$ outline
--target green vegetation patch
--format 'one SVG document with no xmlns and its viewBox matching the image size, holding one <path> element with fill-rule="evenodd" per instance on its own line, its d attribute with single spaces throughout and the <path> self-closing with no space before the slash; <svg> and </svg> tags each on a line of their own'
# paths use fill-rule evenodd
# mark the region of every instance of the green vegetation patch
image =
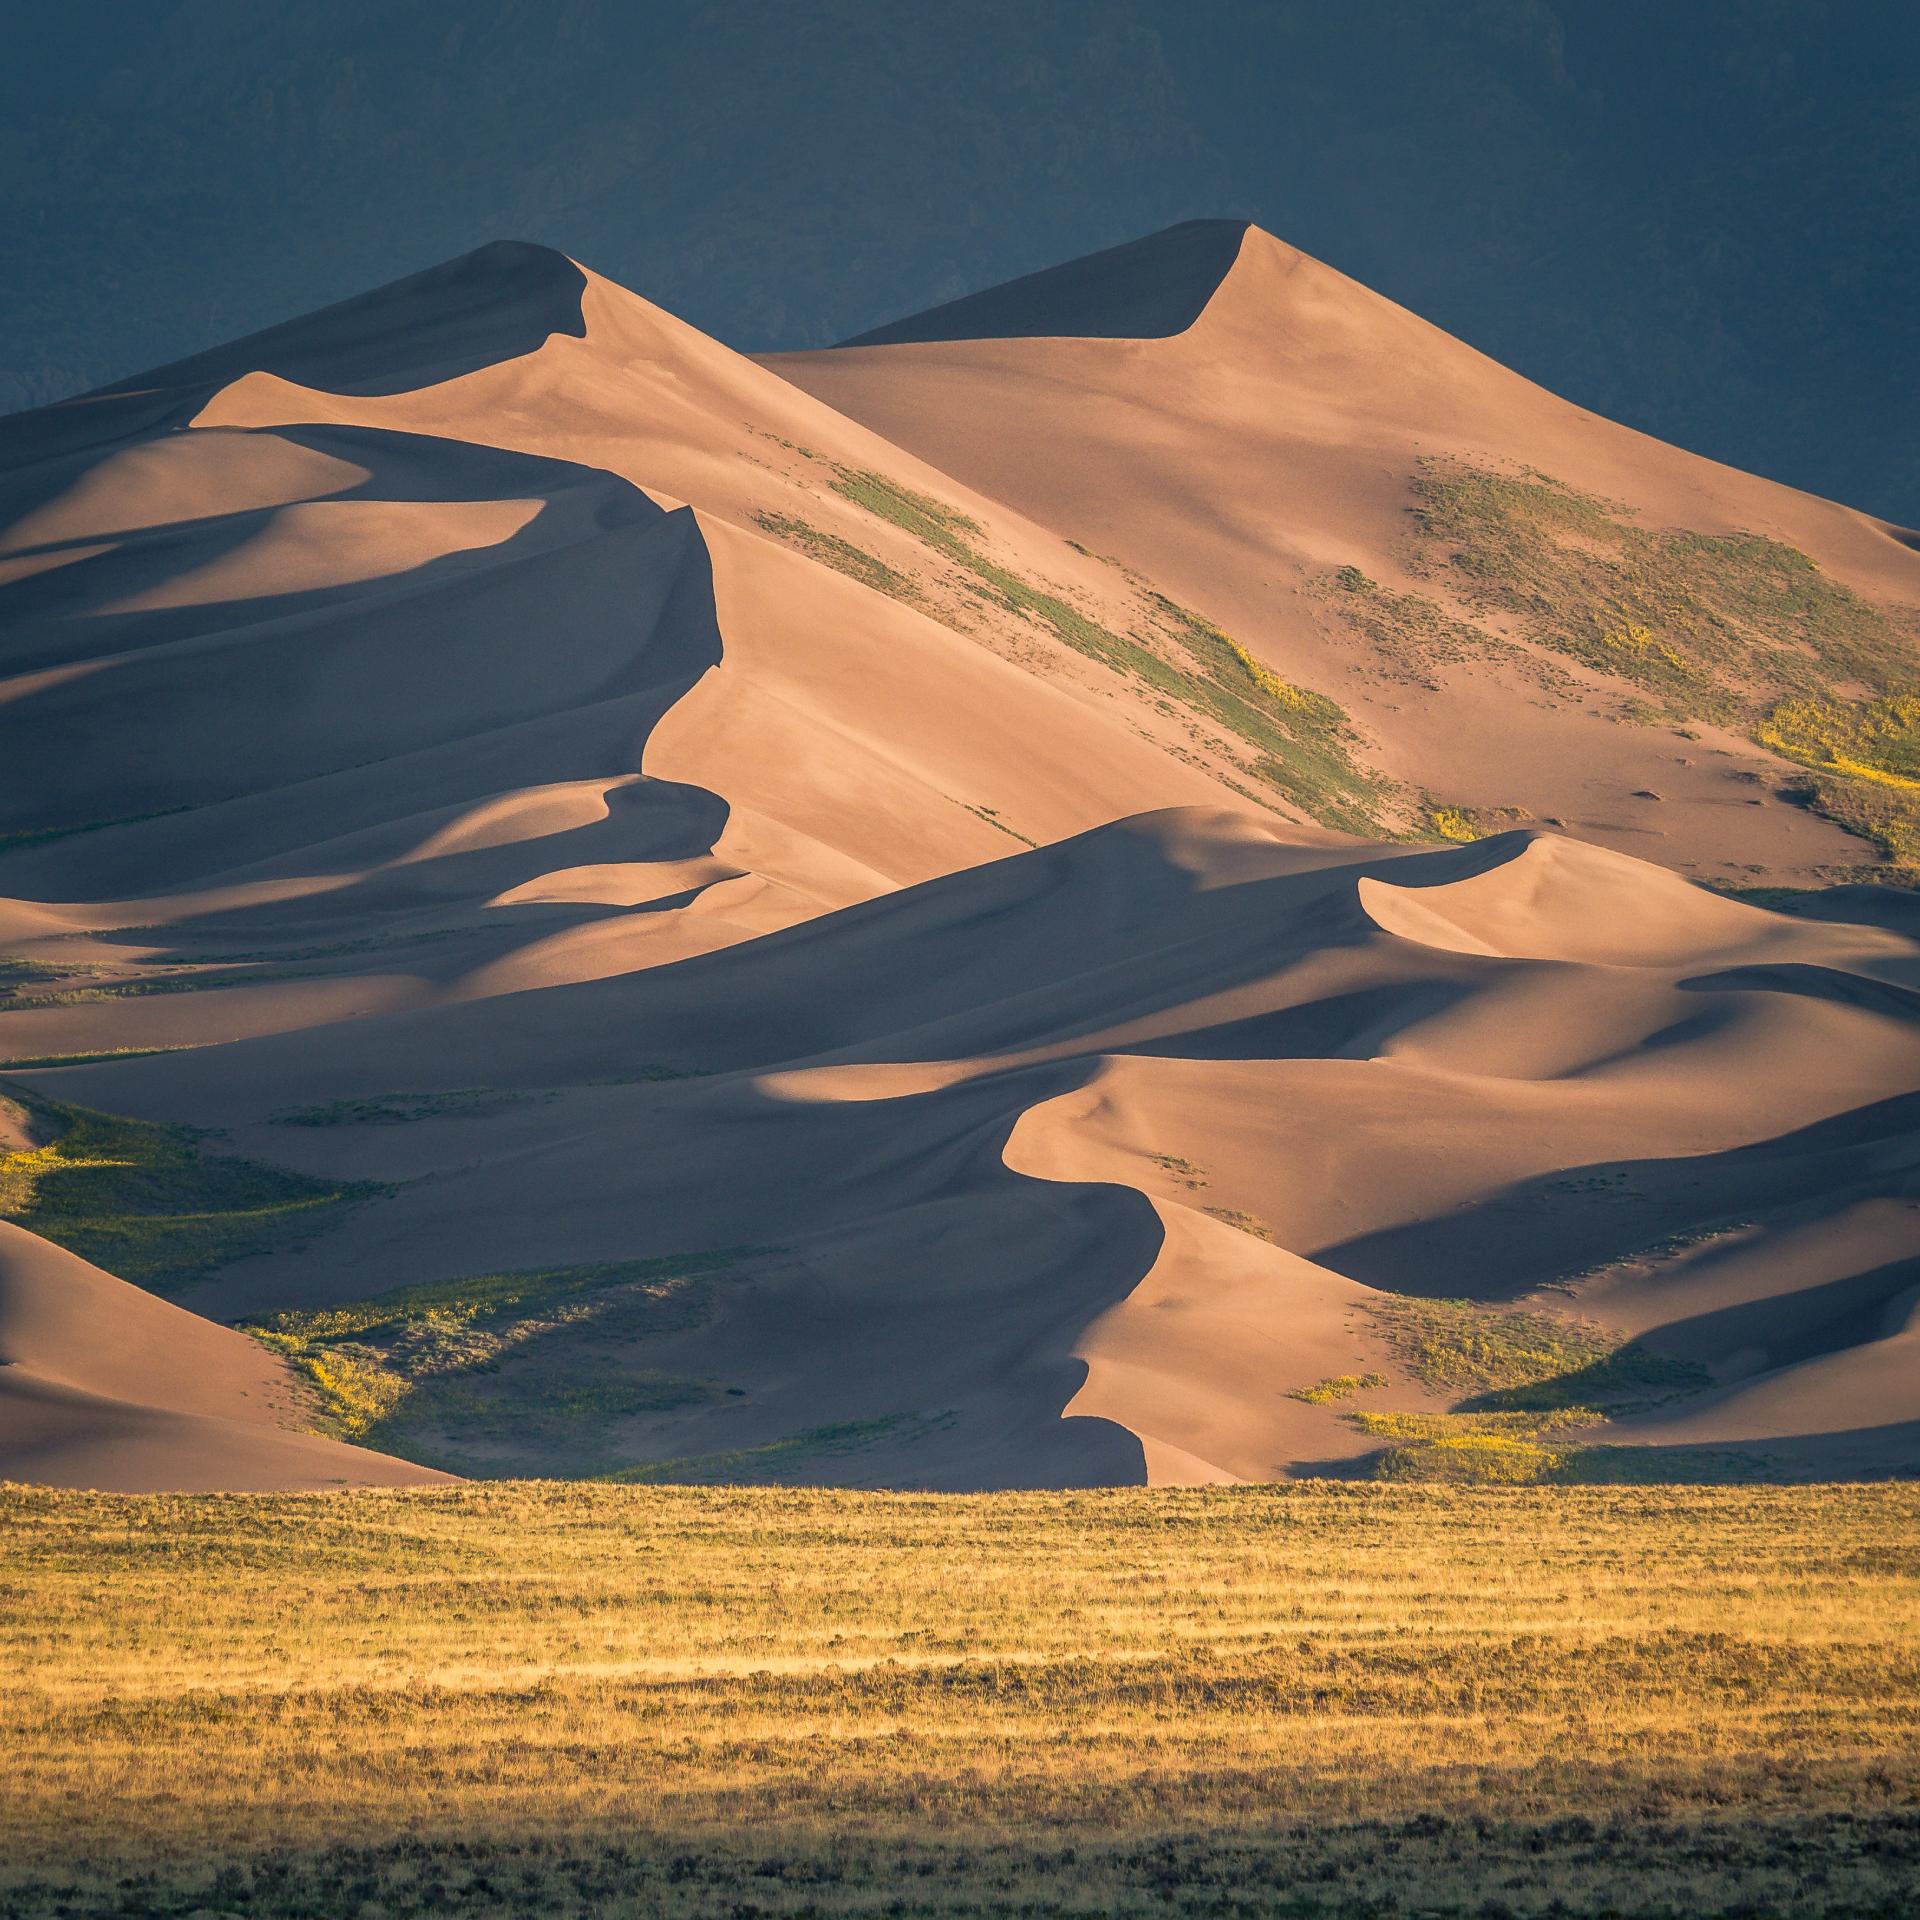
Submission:
<svg viewBox="0 0 1920 1920">
<path fill-rule="evenodd" d="M 916 492 L 874 471 L 836 467 L 832 487 L 836 493 L 969 567 L 978 557 L 969 542 L 985 534 L 980 522 L 930 496 Z"/>
<path fill-rule="evenodd" d="M 1530 822 L 1534 816 L 1524 807 L 1474 808 L 1440 803 L 1429 799 L 1423 810 L 1424 825 L 1432 837 L 1452 844 L 1469 844 L 1494 834 L 1513 830 Z"/>
<path fill-rule="evenodd" d="M 1209 1184 L 1204 1167 L 1183 1157 L 1152 1152 L 1148 1157 L 1181 1184 L 1195 1190 L 1203 1188 Z"/>
<path fill-rule="evenodd" d="M 1458 844 L 1468 844 L 1485 837 L 1471 810 L 1442 805 L 1431 805 L 1426 809 L 1428 829 L 1439 839 Z"/>
<path fill-rule="evenodd" d="M 98 966 L 74 962 L 49 962 L 14 956 L 0 957 L 0 992 L 11 996 L 17 989 L 52 981 L 99 974 L 106 971 Z"/>
<path fill-rule="evenodd" d="M 1148 594 L 1156 628 L 1188 655 L 1191 666 L 1172 663 L 1171 670 L 1180 677 L 1179 693 L 1190 706 L 1256 751 L 1244 769 L 1322 824 L 1363 835 L 1380 833 L 1379 809 L 1390 793 L 1389 783 L 1363 771 L 1351 756 L 1356 735 L 1343 708 L 1326 696 L 1294 686 L 1259 662 L 1245 647 L 1199 615 L 1156 593 Z"/>
<path fill-rule="evenodd" d="M 1387 1377 L 1374 1371 L 1359 1375 L 1345 1374 L 1326 1378 L 1311 1386 L 1289 1390 L 1289 1397 L 1309 1404 L 1322 1405 L 1348 1400 L 1362 1392 L 1383 1388 L 1388 1384 Z"/>
<path fill-rule="evenodd" d="M 1467 1300 L 1397 1296 L 1369 1302 L 1368 1308 L 1409 1370 L 1428 1389 L 1473 1396 L 1461 1404 L 1471 1409 L 1547 1410 L 1582 1405 L 1643 1404 L 1706 1384 L 1708 1375 L 1699 1366 L 1659 1356 L 1612 1330 L 1567 1316 L 1488 1306 Z"/>
<path fill-rule="evenodd" d="M 1452 614 L 1427 595 L 1385 588 L 1351 564 L 1337 568 L 1326 582 L 1335 609 L 1370 642 L 1377 659 L 1396 677 L 1434 689 L 1438 684 L 1433 672 L 1440 666 L 1514 653 L 1512 643 Z"/>
<path fill-rule="evenodd" d="M 1879 607 L 1826 575 L 1808 555 L 1765 535 L 1643 528 L 1629 509 L 1532 470 L 1505 471 L 1428 460 L 1414 478 L 1416 541 L 1410 565 L 1434 583 L 1440 596 L 1386 589 L 1349 564 L 1323 581 L 1324 596 L 1392 668 L 1419 678 L 1444 663 L 1505 658 L 1565 697 L 1583 698 L 1578 682 L 1550 662 L 1555 654 L 1634 687 L 1638 694 L 1616 717 L 1697 737 L 1687 722 L 1705 718 L 1746 731 L 1762 746 L 1811 770 L 1800 797 L 1836 823 L 1874 844 L 1895 880 L 1920 881 L 1920 609 Z M 1428 807 L 1428 828 L 1444 839 L 1467 839 L 1489 829 L 1464 809 Z"/>
<path fill-rule="evenodd" d="M 122 1061 L 193 1049 L 190 1043 L 151 1047 L 125 1047 L 57 1054 L 14 1057 L 0 1061 L 0 1071 L 15 1070 L 51 1069 L 93 1064 L 105 1061 Z"/>
<path fill-rule="evenodd" d="M 1603 1475 L 1620 1481 L 1725 1478 L 1730 1469 L 1699 1450 L 1590 1445 L 1569 1435 L 1709 1384 L 1706 1368 L 1658 1355 L 1609 1329 L 1566 1316 L 1486 1306 L 1464 1300 L 1395 1298 L 1368 1307 L 1409 1372 L 1428 1389 L 1460 1395 L 1451 1411 L 1432 1413 L 1355 1413 L 1346 1417 L 1360 1431 L 1395 1442 L 1370 1462 L 1375 1477 L 1493 1485 L 1560 1484 Z"/>
<path fill-rule="evenodd" d="M 1759 731 L 1762 744 L 1807 766 L 1831 770 L 1891 787 L 1920 790 L 1920 696 L 1900 695 L 1869 701 L 1847 701 L 1794 698 L 1777 704 Z"/>
<path fill-rule="evenodd" d="M 1363 834 L 1380 832 L 1379 810 L 1392 786 L 1358 766 L 1351 751 L 1355 736 L 1343 709 L 1327 697 L 1287 683 L 1211 622 L 1155 592 L 1144 595 L 1142 629 L 1121 635 L 1050 589 L 1030 582 L 981 551 L 984 528 L 971 517 L 872 471 L 836 467 L 832 488 L 844 498 L 907 533 L 966 573 L 980 599 L 1041 625 L 1075 652 L 1145 685 L 1220 729 L 1243 748 L 1241 769 L 1321 823 Z"/>
<path fill-rule="evenodd" d="M 584 1376 L 594 1364 L 607 1365 L 614 1346 L 698 1325 L 711 1312 L 711 1281 L 753 1254 L 740 1250 L 501 1272 L 406 1286 L 339 1307 L 287 1310 L 249 1324 L 245 1330 L 287 1356 L 319 1394 L 322 1430 L 353 1440 L 389 1446 L 407 1438 L 411 1455 L 421 1457 L 420 1438 L 463 1469 L 486 1463 L 464 1456 L 463 1448 L 506 1445 L 522 1462 L 557 1448 L 600 1463 L 607 1451 L 599 1431 L 610 1422 L 720 1397 L 719 1386 L 647 1369 L 628 1369 L 600 1381 Z M 584 1359 L 577 1344 L 559 1358 L 545 1350 L 552 1336 L 590 1328 L 597 1345 Z"/>
<path fill-rule="evenodd" d="M 1258 1216 L 1246 1211 L 1221 1207 L 1209 1207 L 1204 1210 L 1209 1216 L 1234 1229 L 1271 1244 L 1277 1244 L 1276 1237 L 1270 1225 Z"/>
<path fill-rule="evenodd" d="M 1369 1466 L 1375 1480 L 1481 1486 L 1733 1484 L 1764 1479 L 1771 1467 L 1764 1457 L 1742 1450 L 1597 1443 L 1580 1438 L 1581 1431 L 1600 1428 L 1606 1415 L 1595 1407 L 1569 1406 L 1549 1413 L 1353 1413 L 1348 1424 L 1396 1443 L 1374 1456 Z"/>
<path fill-rule="evenodd" d="M 793 545 L 812 558 L 887 596 L 906 603 L 918 603 L 924 598 L 915 582 L 871 553 L 796 516 L 763 511 L 753 516 L 760 527 Z"/>
<path fill-rule="evenodd" d="M 1866 701 L 1793 697 L 1776 704 L 1758 730 L 1759 743 L 1811 770 L 1813 778 L 1802 786 L 1802 798 L 1841 827 L 1874 843 L 1883 857 L 1903 874 L 1920 877 L 1920 695 L 1898 694 Z"/>
<path fill-rule="evenodd" d="M 0 1156 L 0 1214 L 133 1283 L 164 1293 L 188 1286 L 233 1261 L 288 1246 L 337 1223 L 350 1208 L 387 1190 L 375 1185 L 327 1181 L 264 1163 L 202 1151 L 194 1130 L 120 1117 L 48 1099 L 15 1087 L 13 1093 L 55 1137 L 38 1149 Z"/>
<path fill-rule="evenodd" d="M 1416 519 L 1431 565 L 1475 608 L 1514 616 L 1530 638 L 1638 686 L 1676 719 L 1707 715 L 1745 723 L 1756 699 L 1829 695 L 1838 683 L 1894 691 L 1913 679 L 1912 632 L 1840 583 L 1830 580 L 1806 554 L 1765 536 L 1650 529 L 1635 524 L 1631 510 L 1532 471 L 1516 473 L 1430 461 L 1415 479 Z"/>
<path fill-rule="evenodd" d="M 30 992 L 15 991 L 0 1002 L 0 1010 L 65 1007 L 195 992 L 229 990 L 325 976 L 310 969 L 275 965 L 223 967 L 218 970 L 199 968 L 188 971 L 159 972 Z M 69 977 L 104 974 L 101 968 L 69 968 L 57 970 Z"/>
</svg>

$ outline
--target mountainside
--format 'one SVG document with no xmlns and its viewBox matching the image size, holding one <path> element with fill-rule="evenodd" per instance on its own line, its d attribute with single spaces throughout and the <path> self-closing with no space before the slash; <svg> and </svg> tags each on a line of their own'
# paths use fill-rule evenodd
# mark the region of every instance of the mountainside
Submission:
<svg viewBox="0 0 1920 1920">
<path fill-rule="evenodd" d="M 0 421 L 1 1059 L 16 1137 L 0 1185 L 29 1300 L 68 1290 L 0 1375 L 0 1475 L 135 1487 L 507 1473 L 981 1487 L 1266 1478 L 1311 1471 L 1521 1479 L 1876 1475 L 1919 1467 L 1920 1101 L 1920 550 L 1900 529 L 1665 448 L 1563 403 L 1255 228 L 1194 223 L 813 354 L 751 361 L 555 252 L 504 244 L 68 404 Z M 141 1381 L 95 1363 L 156 1312 Z M 233 1357 L 268 1420 L 201 1396 Z M 60 1444 L 42 1438 L 45 1380 L 63 1384 Z"/>
</svg>

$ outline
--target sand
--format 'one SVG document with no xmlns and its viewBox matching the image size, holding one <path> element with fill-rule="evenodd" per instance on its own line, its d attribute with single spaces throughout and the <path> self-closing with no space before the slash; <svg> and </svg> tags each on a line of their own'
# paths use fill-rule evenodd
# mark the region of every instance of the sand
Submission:
<svg viewBox="0 0 1920 1920">
<path fill-rule="evenodd" d="M 625 1340 L 566 1334 L 540 1375 L 698 1382 L 685 1403 L 589 1415 L 573 1438 L 477 1443 L 470 1472 L 733 1458 L 739 1475 L 949 1488 L 1211 1481 L 1357 1471 L 1378 1442 L 1295 1392 L 1338 1373 L 1388 1372 L 1380 1410 L 1438 1411 L 1372 1309 L 1408 1294 L 1571 1311 L 1705 1370 L 1702 1390 L 1609 1433 L 1704 1453 L 1746 1445 L 1783 1475 L 1920 1468 L 1920 1196 L 1911 1141 L 1920 1063 L 1920 944 L 1897 907 L 1865 888 L 1835 918 L 1764 911 L 1694 885 L 1702 874 L 1803 881 L 1860 845 L 1806 810 L 1733 792 L 1764 753 L 1613 723 L 1505 668 L 1454 669 L 1420 691 L 1370 669 L 1307 584 L 1334 563 L 1395 580 L 1411 476 L 1422 453 L 1533 463 L 1667 525 L 1771 531 L 1868 596 L 1920 603 L 1920 556 L 1870 519 L 1666 449 L 1551 397 L 1257 230 L 1205 222 L 878 332 L 871 344 L 755 364 L 556 253 L 501 246 L 90 398 L 0 423 L 0 926 L 27 973 L 0 1014 L 0 1057 L 166 1050 L 5 1074 L 20 1092 L 220 1133 L 209 1149 L 391 1190 L 310 1239 L 232 1263 L 168 1305 L 11 1226 L 0 1246 L 0 1476 L 121 1487 L 300 1486 L 433 1478 L 425 1467 L 302 1432 L 315 1407 L 285 1363 L 229 1323 L 510 1269 L 727 1255 L 702 1312 Z M 1259 784 L 1221 731 L 1143 679 L 1102 666 L 996 579 L 1125 634 L 1156 591 L 1223 624 L 1269 667 L 1350 707 L 1363 766 L 1533 822 L 1459 847 L 1355 837 Z M 861 503 L 871 475 L 950 516 L 933 542 Z M 405 1092 L 406 1123 L 351 1116 Z"/>
</svg>

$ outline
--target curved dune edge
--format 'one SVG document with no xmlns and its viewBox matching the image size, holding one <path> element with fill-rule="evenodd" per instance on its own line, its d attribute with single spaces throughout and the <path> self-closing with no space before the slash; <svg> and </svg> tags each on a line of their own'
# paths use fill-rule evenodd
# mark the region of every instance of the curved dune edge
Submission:
<svg viewBox="0 0 1920 1920">
<path fill-rule="evenodd" d="M 1195 327 L 1229 283 L 1253 226 L 1248 221 L 1199 219 L 886 323 L 839 343 L 842 348 L 919 345 L 1000 338 L 1048 338 L 1121 345 L 1175 338 Z"/>
<path fill-rule="evenodd" d="M 453 1476 L 294 1429 L 302 1405 L 289 1369 L 255 1341 L 155 1297 L 8 1222 L 0 1222 L 0 1470 L 11 1479 L 108 1491 L 300 1490 L 344 1486 L 398 1486 L 448 1483 Z"/>
<path fill-rule="evenodd" d="M 1649 863 L 1556 835 L 1511 833 L 1474 844 L 1478 870 L 1436 886 L 1403 885 L 1366 875 L 1357 882 L 1360 903 L 1374 923 L 1397 937 L 1462 954 L 1612 966 L 1668 966 L 1706 963 L 1718 955 L 1761 950 L 1789 937 L 1774 918 L 1750 906 L 1709 893 Z"/>
<path fill-rule="evenodd" d="M 1159 1218 L 1163 1240 L 1152 1266 L 1132 1291 L 1082 1331 L 1072 1350 L 1088 1374 L 1061 1417 L 1104 1417 L 1140 1440 L 1150 1485 L 1196 1485 L 1286 1478 L 1299 1462 L 1357 1459 L 1370 1448 L 1329 1410 L 1288 1399 L 1286 1391 L 1336 1374 L 1368 1371 L 1384 1357 L 1381 1343 L 1356 1324 L 1356 1308 L 1372 1291 L 1202 1212 L 1135 1188 Z M 1012 1170 L 1040 1180 L 1129 1184 L 1127 1157 L 1115 1149 L 1117 1137 L 1138 1133 L 1127 1117 L 1127 1079 L 1150 1069 L 1147 1062 L 1107 1062 L 1088 1085 L 1025 1110 L 1011 1131 L 1003 1157 Z M 1096 1140 L 1080 1124 L 1098 1107 L 1105 1125 Z"/>
</svg>

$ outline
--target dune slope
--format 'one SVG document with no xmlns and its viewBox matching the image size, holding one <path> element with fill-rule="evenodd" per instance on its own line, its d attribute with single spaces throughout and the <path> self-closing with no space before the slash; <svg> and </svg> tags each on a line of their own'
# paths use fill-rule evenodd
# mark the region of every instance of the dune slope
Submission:
<svg viewBox="0 0 1920 1920">
<path fill-rule="evenodd" d="M 0 1467 L 11 1480 L 116 1491 L 261 1490 L 429 1483 L 445 1475 L 297 1429 L 303 1412 L 285 1364 L 245 1337 L 153 1297 L 10 1223 L 0 1222 Z"/>
<path fill-rule="evenodd" d="M 1868 859 L 1872 851 L 1788 797 L 1803 779 L 1799 762 L 1768 750 L 1765 717 L 1784 695 L 1909 692 L 1920 622 L 1920 552 L 1911 533 L 1659 444 L 1553 396 L 1258 228 L 1199 222 L 887 326 L 835 350 L 769 357 L 764 363 L 973 488 L 1138 573 L 1227 629 L 1273 670 L 1340 703 L 1411 803 L 1496 825 L 1532 816 L 1701 877 L 1804 879 Z M 1856 789 L 1825 809 L 1834 820 L 1864 818 Z"/>
</svg>

